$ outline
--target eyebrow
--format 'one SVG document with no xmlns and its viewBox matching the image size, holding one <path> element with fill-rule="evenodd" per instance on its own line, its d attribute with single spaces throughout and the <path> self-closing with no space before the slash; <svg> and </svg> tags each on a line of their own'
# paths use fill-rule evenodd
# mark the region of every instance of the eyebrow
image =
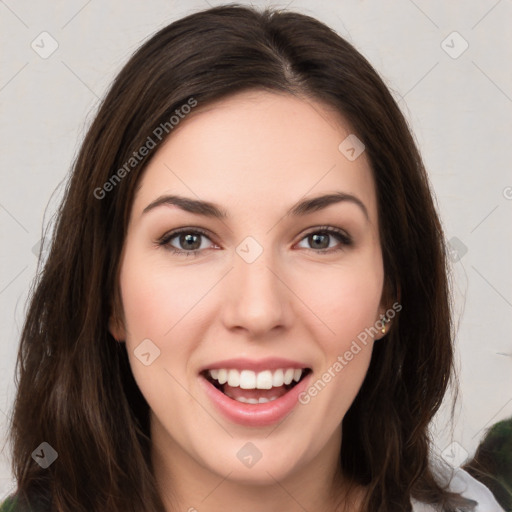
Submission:
<svg viewBox="0 0 512 512">
<path fill-rule="evenodd" d="M 195 214 L 223 220 L 229 217 L 228 212 L 215 204 L 210 202 L 185 197 L 177 195 L 163 195 L 156 199 L 143 209 L 142 215 L 162 205 L 173 205 L 185 211 Z M 361 200 L 353 195 L 341 192 L 336 192 L 307 199 L 299 202 L 287 211 L 286 216 L 304 216 L 320 210 L 337 203 L 344 202 L 349 202 L 358 206 L 369 221 L 369 216 L 367 208 Z"/>
</svg>

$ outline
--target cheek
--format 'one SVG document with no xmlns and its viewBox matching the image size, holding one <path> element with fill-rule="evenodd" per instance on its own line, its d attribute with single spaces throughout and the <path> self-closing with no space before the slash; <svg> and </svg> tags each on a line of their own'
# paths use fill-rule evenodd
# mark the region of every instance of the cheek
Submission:
<svg viewBox="0 0 512 512">
<path fill-rule="evenodd" d="M 201 272 L 189 272 L 186 268 L 170 267 L 161 258 L 157 261 L 150 256 L 139 257 L 134 251 L 123 263 L 121 275 L 121 293 L 127 330 L 134 343 L 139 339 L 149 338 L 162 341 L 168 338 L 174 328 L 198 302 L 210 285 L 211 278 L 204 280 Z"/>
<path fill-rule="evenodd" d="M 138 386 L 151 408 L 158 411 L 172 410 L 184 406 L 183 400 L 188 400 L 178 382 L 182 381 L 189 355 L 194 348 L 183 332 L 183 327 L 187 325 L 187 335 L 192 333 L 188 330 L 195 328 L 187 321 L 187 315 L 201 296 L 201 291 L 206 285 L 190 272 L 184 272 L 178 268 L 171 269 L 165 261 L 157 261 L 147 250 L 138 252 L 137 247 L 131 246 L 126 252 L 120 275 L 121 294 L 126 328 L 126 345 L 133 374 Z M 150 339 L 152 344 L 145 341 L 145 352 L 149 352 L 152 361 L 147 366 L 136 356 L 142 353 L 139 347 L 143 341 Z M 174 396 L 173 400 L 169 402 L 169 396 Z"/>
<path fill-rule="evenodd" d="M 371 358 L 374 338 L 368 334 L 374 326 L 378 316 L 383 284 L 383 266 L 379 251 L 370 251 L 339 266 L 327 266 L 317 271 L 314 279 L 302 278 L 301 293 L 305 294 L 308 289 L 308 305 L 315 314 L 310 332 L 321 347 L 323 355 L 316 378 L 304 397 L 304 401 L 313 400 L 321 417 L 325 419 L 325 426 L 328 432 L 336 428 L 355 398 L 365 378 Z M 319 325 L 315 317 L 321 319 Z"/>
<path fill-rule="evenodd" d="M 322 338 L 328 345 L 341 350 L 354 338 L 360 333 L 374 324 L 378 317 L 378 312 L 381 300 L 383 281 L 383 270 L 381 261 L 378 255 L 370 255 L 365 258 L 355 259 L 346 264 L 337 266 L 327 266 L 318 270 L 311 279 L 311 271 L 299 278 L 300 285 L 297 289 L 297 295 L 302 296 L 314 315 L 323 325 L 323 333 Z"/>
</svg>

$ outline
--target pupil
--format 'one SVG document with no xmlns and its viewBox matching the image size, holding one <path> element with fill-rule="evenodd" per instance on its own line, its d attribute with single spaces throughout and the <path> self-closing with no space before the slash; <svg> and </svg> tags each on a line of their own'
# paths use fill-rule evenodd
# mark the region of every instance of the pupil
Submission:
<svg viewBox="0 0 512 512">
<path fill-rule="evenodd" d="M 181 235 L 181 240 L 182 246 L 187 247 L 194 250 L 195 249 L 199 248 L 200 244 L 198 241 L 199 237 L 196 235 L 191 234 L 187 234 L 185 235 Z M 197 247 L 191 245 L 194 245 L 194 242 Z"/>
<path fill-rule="evenodd" d="M 313 245 L 316 245 L 317 247 L 314 248 L 327 248 L 328 246 L 328 241 L 327 244 L 322 244 L 322 238 L 324 242 L 327 241 L 328 236 L 324 234 L 314 234 L 310 236 L 313 241 Z M 319 244 L 321 247 L 318 246 Z"/>
</svg>

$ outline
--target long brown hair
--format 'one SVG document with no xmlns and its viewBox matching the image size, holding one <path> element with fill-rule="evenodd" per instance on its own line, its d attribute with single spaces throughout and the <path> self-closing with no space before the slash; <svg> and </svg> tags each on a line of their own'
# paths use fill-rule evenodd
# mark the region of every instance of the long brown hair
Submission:
<svg viewBox="0 0 512 512">
<path fill-rule="evenodd" d="M 13 464 L 20 500 L 38 494 L 46 495 L 57 512 L 123 511 L 164 511 L 152 470 L 147 404 L 133 379 L 124 344 L 115 342 L 107 329 L 110 313 L 121 311 L 118 283 L 119 263 L 136 185 L 156 148 L 133 163 L 130 159 L 151 137 L 157 148 L 166 137 L 155 137 L 155 128 L 166 125 L 165 136 L 173 136 L 168 122 L 174 111 L 192 100 L 200 107 L 240 91 L 258 89 L 303 95 L 337 110 L 349 123 L 366 148 L 375 179 L 387 296 L 399 299 L 403 308 L 388 335 L 375 345 L 369 370 L 360 392 L 343 420 L 343 442 L 339 458 L 343 473 L 368 489 L 363 509 L 370 512 L 409 511 L 411 496 L 422 501 L 441 504 L 449 510 L 468 502 L 438 486 L 429 465 L 429 423 L 442 402 L 452 374 L 453 338 L 444 237 L 422 161 L 402 113 L 378 74 L 356 49 L 320 21 L 298 13 L 268 9 L 263 12 L 237 5 L 216 7 L 189 15 L 167 26 L 143 44 L 119 73 L 102 103 L 77 156 L 57 218 L 46 263 L 34 283 L 17 359 L 17 389 L 11 428 Z M 43 470 L 30 455 L 44 441 L 58 452 L 58 460 Z"/>
</svg>

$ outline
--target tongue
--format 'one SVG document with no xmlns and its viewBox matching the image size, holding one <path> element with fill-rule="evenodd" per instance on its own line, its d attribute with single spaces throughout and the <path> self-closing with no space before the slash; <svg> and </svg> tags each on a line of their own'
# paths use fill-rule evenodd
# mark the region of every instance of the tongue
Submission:
<svg viewBox="0 0 512 512">
<path fill-rule="evenodd" d="M 223 392 L 230 398 L 237 399 L 241 397 L 249 399 L 252 398 L 258 399 L 261 398 L 266 398 L 268 399 L 276 397 L 278 398 L 284 395 L 288 390 L 287 386 L 273 387 L 269 390 L 263 389 L 243 389 L 239 387 L 234 387 L 230 386 L 226 383 L 223 388 Z"/>
</svg>

